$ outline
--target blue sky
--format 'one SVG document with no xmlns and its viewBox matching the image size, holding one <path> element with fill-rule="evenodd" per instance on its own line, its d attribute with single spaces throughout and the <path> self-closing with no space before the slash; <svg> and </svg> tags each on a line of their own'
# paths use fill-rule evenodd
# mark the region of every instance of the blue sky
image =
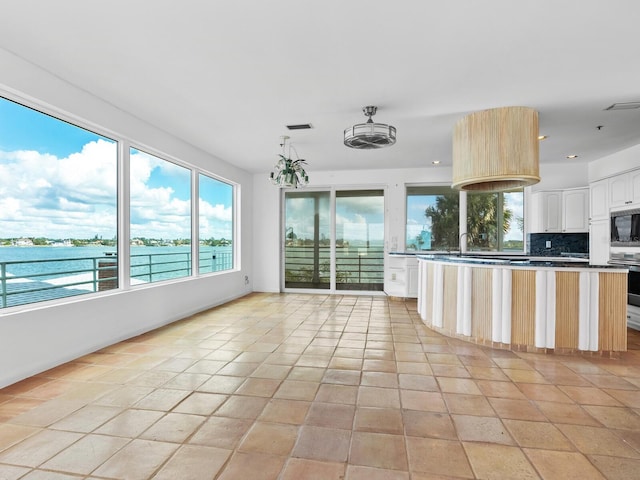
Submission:
<svg viewBox="0 0 640 480">
<path fill-rule="evenodd" d="M 357 241 L 364 242 L 368 240 L 371 244 L 381 245 L 384 239 L 384 196 L 366 196 L 340 197 L 336 198 L 336 235 L 338 239 L 352 242 Z M 286 222 L 287 234 L 292 229 L 298 239 L 312 239 L 314 235 L 314 198 L 289 195 L 286 201 Z M 320 238 L 330 238 L 330 209 L 329 193 L 325 192 L 320 198 L 319 204 L 320 218 Z"/>
<path fill-rule="evenodd" d="M 0 237 L 90 238 L 95 237 L 114 238 L 116 234 L 117 143 L 109 139 L 4 99 L 0 98 Z M 190 237 L 190 170 L 133 149 L 131 155 L 131 235 L 167 239 Z M 232 238 L 232 186 L 207 177 L 202 183 L 200 208 L 201 238 Z"/>
<path fill-rule="evenodd" d="M 96 134 L 58 120 L 46 115 L 0 97 L 0 151 L 33 150 L 43 154 L 47 153 L 52 154 L 59 158 L 63 158 L 73 153 L 81 151 L 83 146 L 96 138 Z"/>
</svg>

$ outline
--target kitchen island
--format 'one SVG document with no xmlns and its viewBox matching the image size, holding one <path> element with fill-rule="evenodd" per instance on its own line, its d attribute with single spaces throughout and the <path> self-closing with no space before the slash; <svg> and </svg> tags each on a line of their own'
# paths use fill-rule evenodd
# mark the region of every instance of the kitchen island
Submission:
<svg viewBox="0 0 640 480">
<path fill-rule="evenodd" d="M 446 255 L 418 255 L 418 313 L 427 326 L 445 335 L 499 348 L 521 351 L 570 353 L 579 352 L 598 352 L 602 353 L 627 351 L 626 313 L 627 301 L 627 269 L 623 267 L 597 266 L 573 262 L 532 260 L 525 258 L 517 259 Z"/>
</svg>

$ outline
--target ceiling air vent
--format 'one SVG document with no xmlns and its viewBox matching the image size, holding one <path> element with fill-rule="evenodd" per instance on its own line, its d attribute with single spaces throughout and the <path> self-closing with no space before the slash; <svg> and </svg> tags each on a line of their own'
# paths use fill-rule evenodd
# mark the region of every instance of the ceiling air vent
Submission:
<svg viewBox="0 0 640 480">
<path fill-rule="evenodd" d="M 287 125 L 286 128 L 290 130 L 296 130 L 311 129 L 312 127 L 312 125 L 308 123 L 306 124 L 301 124 Z"/>
<path fill-rule="evenodd" d="M 636 109 L 640 108 L 640 102 L 627 102 L 625 103 L 615 103 L 608 107 L 603 110 L 619 110 Z"/>
</svg>

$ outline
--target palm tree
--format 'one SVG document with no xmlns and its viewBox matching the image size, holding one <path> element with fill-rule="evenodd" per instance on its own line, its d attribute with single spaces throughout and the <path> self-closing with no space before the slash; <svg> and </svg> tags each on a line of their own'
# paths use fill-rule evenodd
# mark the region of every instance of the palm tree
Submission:
<svg viewBox="0 0 640 480">
<path fill-rule="evenodd" d="M 455 193 L 439 195 L 434 206 L 429 206 L 425 211 L 425 216 L 431 219 L 431 225 L 432 241 L 431 248 L 434 250 L 452 250 L 458 248 L 459 226 L 459 195 Z"/>
<path fill-rule="evenodd" d="M 501 222 L 503 233 L 509 232 L 513 214 L 509 208 L 502 207 L 501 195 L 497 193 L 468 193 L 467 198 L 467 231 L 471 248 L 486 250 L 498 250 L 498 223 Z M 425 211 L 425 216 L 431 219 L 432 249 L 437 250 L 453 250 L 459 248 L 459 197 L 458 193 L 439 195 L 434 206 L 429 206 Z"/>
</svg>

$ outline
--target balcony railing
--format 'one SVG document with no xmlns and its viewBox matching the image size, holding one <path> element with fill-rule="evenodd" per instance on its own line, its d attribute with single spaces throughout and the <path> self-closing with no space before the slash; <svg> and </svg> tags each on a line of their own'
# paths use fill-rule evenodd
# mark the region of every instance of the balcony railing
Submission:
<svg viewBox="0 0 640 480">
<path fill-rule="evenodd" d="M 336 290 L 360 290 L 379 291 L 383 290 L 384 274 L 384 251 L 382 247 L 374 247 L 362 248 L 349 246 L 349 247 L 336 247 Z M 313 288 L 328 289 L 330 285 L 330 246 L 316 246 L 285 246 L 285 288 Z"/>
<path fill-rule="evenodd" d="M 118 288 L 117 259 L 115 255 L 94 257 L 4 261 L 0 262 L 0 308 L 26 304 Z M 191 275 L 191 252 L 172 252 L 131 255 L 131 279 L 133 284 L 144 283 L 183 277 Z M 204 251 L 199 254 L 199 273 L 206 273 L 233 269 L 233 254 L 229 252 L 218 252 Z M 12 275 L 9 271 L 28 272 Z"/>
</svg>

